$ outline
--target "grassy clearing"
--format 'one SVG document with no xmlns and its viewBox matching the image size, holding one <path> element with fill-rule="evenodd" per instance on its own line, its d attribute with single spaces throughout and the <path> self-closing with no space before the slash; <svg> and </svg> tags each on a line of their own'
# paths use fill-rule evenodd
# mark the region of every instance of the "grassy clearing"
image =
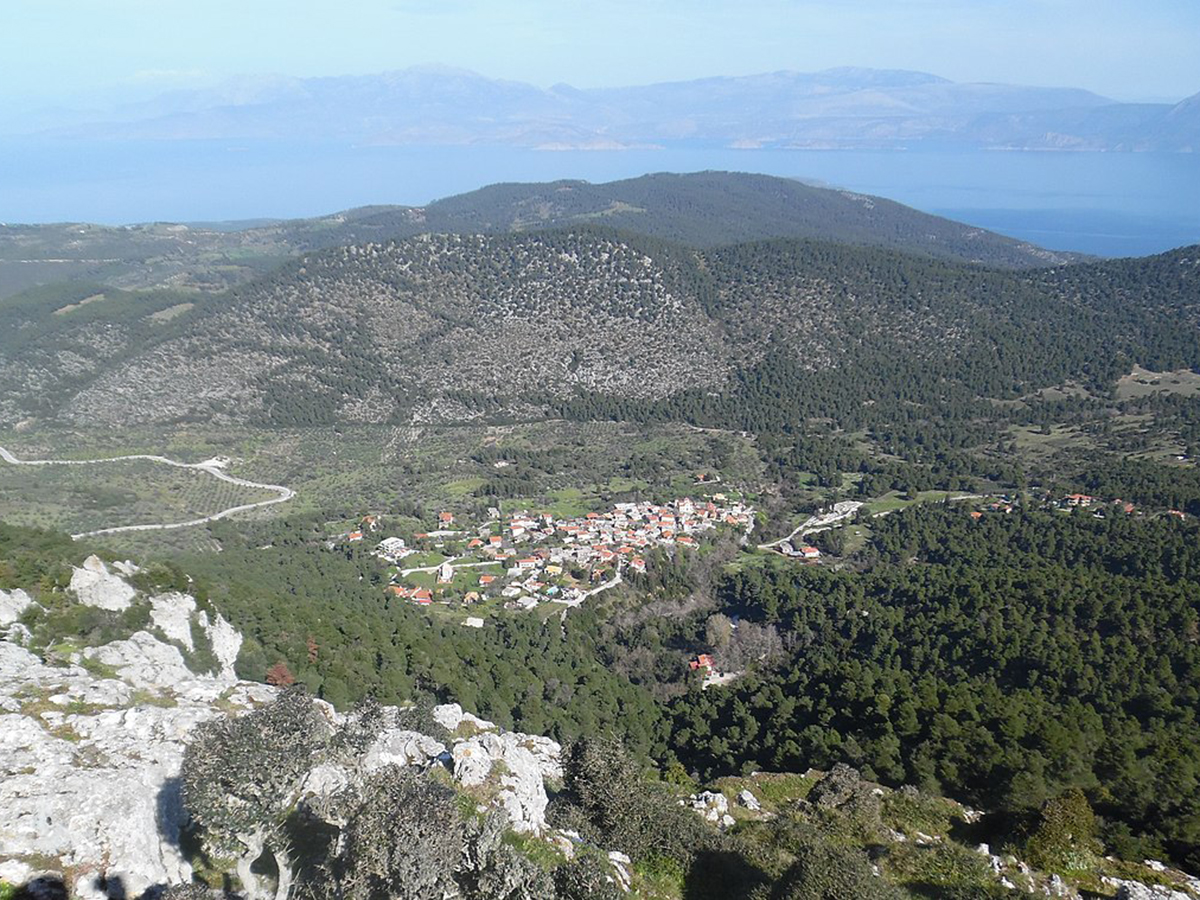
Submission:
<svg viewBox="0 0 1200 900">
<path fill-rule="evenodd" d="M 458 501 L 471 494 L 486 483 L 486 478 L 473 476 L 459 479 L 444 483 L 441 489 L 445 496 Z"/>
<path fill-rule="evenodd" d="M 862 550 L 870 540 L 872 536 L 872 532 L 868 527 L 859 525 L 846 526 L 846 541 L 844 547 L 844 556 L 850 556 Z"/>
<path fill-rule="evenodd" d="M 1093 438 L 1076 428 L 1056 425 L 1047 429 L 1031 426 L 1020 426 L 1011 428 L 1007 434 L 1007 438 L 1015 443 L 1018 454 L 1023 457 L 1034 460 L 1044 460 L 1061 452 L 1095 449 L 1097 444 Z"/>
<path fill-rule="evenodd" d="M 1118 380 L 1116 394 L 1118 400 L 1136 399 L 1156 394 L 1176 394 L 1184 396 L 1193 396 L 1200 395 L 1200 374 L 1187 369 L 1160 373 L 1135 366 L 1132 372 Z"/>
<path fill-rule="evenodd" d="M 575 487 L 569 487 L 556 490 L 550 492 L 553 501 L 546 511 L 558 518 L 565 518 L 582 516 L 594 508 L 595 492 L 590 492 L 586 495 L 583 489 Z"/>
<path fill-rule="evenodd" d="M 905 495 L 894 490 L 884 495 L 866 502 L 861 511 L 868 515 L 877 515 L 903 509 L 918 503 L 939 503 L 965 496 L 964 492 L 952 491 L 921 491 L 914 497 Z"/>
</svg>

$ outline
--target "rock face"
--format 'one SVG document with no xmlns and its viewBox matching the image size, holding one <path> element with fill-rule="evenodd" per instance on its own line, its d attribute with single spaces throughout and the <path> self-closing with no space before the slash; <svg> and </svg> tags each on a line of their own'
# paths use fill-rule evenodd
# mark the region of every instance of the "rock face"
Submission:
<svg viewBox="0 0 1200 900">
<path fill-rule="evenodd" d="M 561 749 L 557 743 L 547 738 L 501 731 L 492 723 L 470 716 L 471 731 L 487 727 L 482 734 L 456 739 L 451 752 L 454 778 L 465 787 L 480 787 L 494 780 L 496 802 L 504 811 L 515 831 L 539 834 L 546 828 L 545 814 L 548 800 L 545 790 L 545 779 L 560 779 L 562 775 L 559 757 Z M 439 722 L 454 721 L 462 710 L 455 705 L 436 707 L 433 714 Z M 468 721 L 465 715 L 458 722 Z"/>
<path fill-rule="evenodd" d="M 264 693 L 258 686 L 237 687 L 222 679 L 196 677 L 185 668 L 176 649 L 159 643 L 143 631 L 117 654 L 103 654 L 104 658 L 124 661 L 147 651 L 150 641 L 174 653 L 181 665 L 158 670 L 166 681 L 152 682 L 147 676 L 154 670 L 139 660 L 129 668 L 137 679 L 100 678 L 80 666 L 50 667 L 17 645 L 0 641 L 0 681 L 4 695 L 0 717 L 0 809 L 5 810 L 5 823 L 0 829 L 0 859 L 8 863 L 6 878 L 19 882 L 45 873 L 42 860 L 55 859 L 79 872 L 93 872 L 70 885 L 72 894 L 84 898 L 105 896 L 95 879 L 97 874 L 119 875 L 127 895 L 134 897 L 153 885 L 190 880 L 191 870 L 177 846 L 177 836 L 185 817 L 179 799 L 177 778 L 186 739 L 193 726 L 219 713 L 214 701 L 223 696 L 235 708 L 247 708 Z M 137 689 L 148 695 L 152 703 L 134 704 Z"/>
<path fill-rule="evenodd" d="M 128 608 L 136 595 L 136 590 L 120 577 L 109 572 L 105 563 L 93 554 L 85 560 L 82 567 L 75 568 L 69 587 L 83 604 L 111 611 L 122 611 Z"/>
<path fill-rule="evenodd" d="M 199 623 L 207 632 L 213 648 L 213 652 L 221 667 L 221 676 L 231 679 L 236 678 L 234 668 L 243 640 L 242 635 L 226 620 L 218 613 L 211 623 L 206 612 L 202 611 L 198 615 Z"/>
<path fill-rule="evenodd" d="M 32 598 L 24 591 L 19 589 L 11 592 L 0 591 L 0 627 L 12 625 L 33 603 Z"/>
<path fill-rule="evenodd" d="M 196 611 L 196 602 L 191 596 L 180 593 L 170 593 L 151 597 L 151 619 L 154 625 L 161 630 L 168 639 L 182 643 L 190 652 L 195 650 L 191 628 L 192 618 Z"/>
<path fill-rule="evenodd" d="M 238 681 L 232 670 L 243 638 L 225 619 L 198 610 L 193 597 L 173 592 L 150 598 L 152 626 L 171 641 L 195 650 L 194 628 L 199 628 L 211 644 L 220 669 L 214 675 L 191 672 L 180 649 L 147 631 L 75 654 L 70 665 L 51 666 L 9 639 L 0 642 L 0 879 L 20 884 L 44 875 L 67 877 L 71 896 L 91 900 L 107 896 L 107 885 L 119 885 L 123 896 L 136 897 L 151 887 L 191 881 L 191 868 L 178 844 L 186 816 L 181 804 L 179 774 L 190 732 L 201 722 L 220 715 L 239 715 L 275 698 L 276 688 Z M 334 797 L 356 778 L 388 765 L 425 769 L 444 765 L 485 803 L 503 812 L 514 830 L 538 834 L 546 828 L 546 779 L 560 779 L 559 745 L 549 739 L 508 732 L 451 704 L 435 708 L 433 717 L 453 734 L 451 745 L 401 726 L 397 710 L 384 707 L 378 733 L 350 763 L 317 765 L 309 772 L 301 793 L 306 798 Z M 70 587 L 81 602 L 116 611 L 129 608 L 138 592 L 93 556 L 74 572 Z M 9 610 L 13 620 L 33 601 L 26 593 L 0 593 L 0 615 Z M 325 702 L 313 700 L 333 726 L 347 721 Z"/>
</svg>

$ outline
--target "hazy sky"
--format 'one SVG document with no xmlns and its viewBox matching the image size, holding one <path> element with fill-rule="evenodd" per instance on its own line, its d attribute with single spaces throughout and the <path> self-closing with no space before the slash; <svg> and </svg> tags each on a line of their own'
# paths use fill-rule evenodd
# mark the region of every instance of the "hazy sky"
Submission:
<svg viewBox="0 0 1200 900">
<path fill-rule="evenodd" d="M 1083 87 L 1119 99 L 1178 99 L 1200 91 L 1200 2 L 1183 0 L 693 0 L 205 0 L 0 0 L 0 102 L 10 110 L 197 86 L 237 74 L 281 73 L 300 76 L 368 73 L 426 63 L 442 63 L 546 86 L 562 81 L 584 88 L 787 69 L 809 71 L 844 65 L 918 69 L 962 81 L 990 81 Z"/>
</svg>

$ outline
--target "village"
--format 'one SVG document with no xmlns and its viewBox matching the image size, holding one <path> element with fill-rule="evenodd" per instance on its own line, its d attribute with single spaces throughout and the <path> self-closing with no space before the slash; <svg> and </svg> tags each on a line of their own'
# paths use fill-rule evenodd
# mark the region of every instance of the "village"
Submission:
<svg viewBox="0 0 1200 900">
<path fill-rule="evenodd" d="M 451 511 L 438 513 L 436 530 L 379 538 L 383 526 L 378 516 L 364 516 L 358 528 L 339 537 L 347 544 L 374 542 L 373 553 L 388 567 L 389 579 L 386 589 L 389 597 L 425 607 L 436 605 L 532 610 L 550 603 L 564 610 L 621 583 L 626 573 L 646 573 L 646 554 L 655 549 L 696 549 L 703 534 L 724 527 L 749 534 L 754 524 L 754 509 L 736 497 L 719 492 L 704 498 L 684 497 L 666 504 L 647 502 L 618 502 L 605 512 L 591 512 L 575 517 L 555 517 L 552 513 L 522 510 L 502 516 L 499 508 L 489 508 L 489 520 L 477 525 L 461 525 Z M 482 615 L 469 615 L 462 624 L 482 628 L 485 621 Z"/>
<path fill-rule="evenodd" d="M 326 542 L 330 548 L 363 545 L 386 569 L 385 599 L 430 609 L 464 627 L 483 628 L 502 610 L 562 615 L 597 595 L 647 572 L 647 559 L 656 549 L 669 552 L 693 550 L 719 529 L 730 529 L 745 543 L 756 525 L 755 511 L 735 490 L 704 497 L 684 497 L 665 503 L 617 502 L 607 511 L 568 516 L 524 509 L 502 515 L 500 508 L 488 508 L 485 522 L 471 524 L 460 522 L 453 512 L 438 512 L 434 529 L 427 531 L 400 529 L 378 515 L 366 515 L 351 529 Z M 801 565 L 839 564 L 836 556 L 830 560 L 803 538 L 896 511 L 894 507 L 874 511 L 864 502 L 843 500 L 817 511 L 786 536 L 757 546 L 757 550 L 789 557 Z M 1094 516 L 1147 514 L 1130 503 L 1079 494 L 1057 495 L 1035 490 L 1024 498 L 1035 506 L 1065 512 L 1084 509 Z M 988 514 L 1015 512 L 1017 499 L 1006 495 L 946 495 L 945 502 L 964 501 L 971 519 L 979 520 Z M 700 653 L 688 662 L 706 688 L 726 683 L 739 673 L 721 671 L 710 654 Z M 1182 511 L 1168 510 L 1157 514 L 1186 518 Z"/>
</svg>

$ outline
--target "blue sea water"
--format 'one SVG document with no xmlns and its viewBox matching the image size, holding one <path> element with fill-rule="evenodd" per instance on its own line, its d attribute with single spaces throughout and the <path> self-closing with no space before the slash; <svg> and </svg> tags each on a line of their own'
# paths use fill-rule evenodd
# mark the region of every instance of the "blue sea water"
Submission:
<svg viewBox="0 0 1200 900">
<path fill-rule="evenodd" d="M 928 150 L 902 152 L 751 150 L 696 147 L 638 151 L 541 151 L 491 147 L 392 147 L 211 141 L 103 142 L 8 140 L 0 141 L 0 222 L 91 221 L 112 224 L 152 221 L 209 221 L 310 216 L 373 203 L 419 204 L 500 181 L 542 181 L 569 178 L 604 181 L 663 171 L 734 170 L 794 177 L 873 194 L 1051 247 L 1111 256 L 1146 254 L 1200 241 L 1200 154 L 1145 154 Z"/>
</svg>

